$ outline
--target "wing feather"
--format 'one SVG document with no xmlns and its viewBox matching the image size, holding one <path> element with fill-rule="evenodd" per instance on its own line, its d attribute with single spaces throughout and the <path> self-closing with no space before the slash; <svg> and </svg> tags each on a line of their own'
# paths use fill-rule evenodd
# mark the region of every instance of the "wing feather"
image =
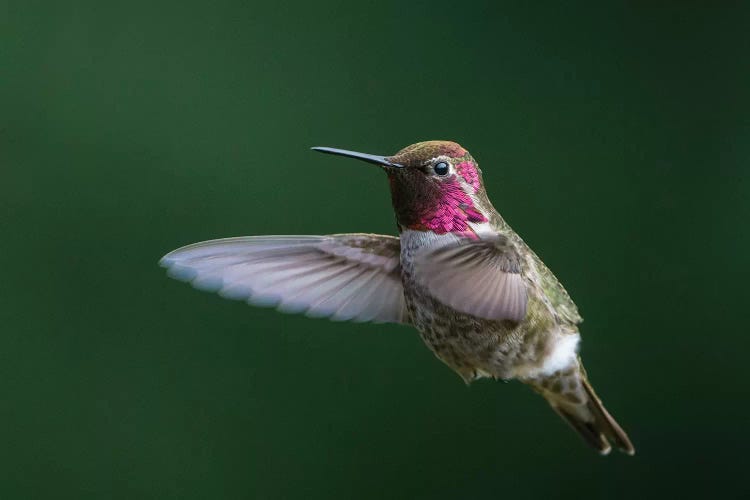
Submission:
<svg viewBox="0 0 750 500">
<path fill-rule="evenodd" d="M 520 273 L 520 259 L 515 249 L 507 239 L 499 235 L 492 239 L 469 242 L 465 241 L 425 250 L 416 256 L 415 263 L 415 277 L 439 301 L 463 313 L 490 320 L 510 320 L 519 322 L 525 317 L 527 302 L 526 286 Z"/>
<path fill-rule="evenodd" d="M 169 253 L 161 259 L 160 264 L 168 269 L 168 275 L 176 279 L 188 282 L 198 289 L 215 292 L 226 298 L 245 301 L 252 305 L 275 307 L 282 312 L 301 313 L 315 317 L 326 317 L 338 321 L 408 322 L 401 281 L 399 239 L 391 236 L 354 233 L 323 236 L 261 236 L 220 239 L 188 245 Z"/>
</svg>

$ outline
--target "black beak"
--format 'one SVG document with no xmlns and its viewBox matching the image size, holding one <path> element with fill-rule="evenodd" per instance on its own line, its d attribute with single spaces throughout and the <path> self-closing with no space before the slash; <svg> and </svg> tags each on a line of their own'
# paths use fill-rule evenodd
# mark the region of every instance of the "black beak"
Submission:
<svg viewBox="0 0 750 500">
<path fill-rule="evenodd" d="M 312 150 L 318 151 L 324 153 L 349 157 L 361 160 L 369 163 L 396 168 L 404 168 L 403 165 L 391 162 L 386 157 L 340 149 L 327 147 L 313 147 Z"/>
</svg>

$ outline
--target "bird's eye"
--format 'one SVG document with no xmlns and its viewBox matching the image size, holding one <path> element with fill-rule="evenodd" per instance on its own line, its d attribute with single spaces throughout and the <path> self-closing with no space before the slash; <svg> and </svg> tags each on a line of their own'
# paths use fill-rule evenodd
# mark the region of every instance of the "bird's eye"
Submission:
<svg viewBox="0 0 750 500">
<path fill-rule="evenodd" d="M 449 166 L 447 162 L 443 161 L 436 163 L 433 168 L 434 171 L 437 175 L 442 176 L 448 174 L 449 170 Z"/>
</svg>

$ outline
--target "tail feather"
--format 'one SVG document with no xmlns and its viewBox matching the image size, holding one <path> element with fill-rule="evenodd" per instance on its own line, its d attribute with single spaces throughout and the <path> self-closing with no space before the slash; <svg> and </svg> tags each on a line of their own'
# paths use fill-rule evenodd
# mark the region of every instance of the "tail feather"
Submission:
<svg viewBox="0 0 750 500">
<path fill-rule="evenodd" d="M 545 398 L 554 410 L 575 430 L 579 433 L 586 443 L 603 455 L 608 454 L 611 450 L 611 444 L 630 456 L 635 453 L 635 449 L 625 432 L 604 407 L 586 377 L 585 372 L 580 362 L 575 366 L 555 373 L 547 377 L 526 381 Z"/>
<path fill-rule="evenodd" d="M 629 455 L 635 455 L 635 448 L 626 433 L 606 409 L 586 378 L 582 378 L 582 384 L 589 398 L 589 402 L 587 406 L 595 416 L 596 421 L 608 440 L 609 440 L 620 450 Z"/>
</svg>

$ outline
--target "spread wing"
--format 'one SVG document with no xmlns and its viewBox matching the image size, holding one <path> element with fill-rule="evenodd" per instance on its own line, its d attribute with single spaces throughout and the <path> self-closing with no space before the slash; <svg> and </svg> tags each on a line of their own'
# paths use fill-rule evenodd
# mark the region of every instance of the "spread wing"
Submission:
<svg viewBox="0 0 750 500">
<path fill-rule="evenodd" d="M 340 234 L 324 236 L 255 236 L 221 239 L 192 244 L 173 251 L 163 257 L 160 262 L 171 277 L 188 282 L 198 289 L 217 292 L 223 297 L 245 301 L 253 305 L 275 307 L 280 311 L 339 320 L 408 323 L 400 272 L 400 240 L 392 236 L 365 234 Z"/>
<path fill-rule="evenodd" d="M 424 251 L 416 256 L 414 269 L 416 278 L 439 301 L 458 311 L 481 318 L 493 320 L 510 320 L 519 322 L 526 316 L 527 297 L 526 288 L 520 273 L 520 259 L 516 250 L 505 237 L 499 235 L 495 239 L 455 243 Z"/>
</svg>

